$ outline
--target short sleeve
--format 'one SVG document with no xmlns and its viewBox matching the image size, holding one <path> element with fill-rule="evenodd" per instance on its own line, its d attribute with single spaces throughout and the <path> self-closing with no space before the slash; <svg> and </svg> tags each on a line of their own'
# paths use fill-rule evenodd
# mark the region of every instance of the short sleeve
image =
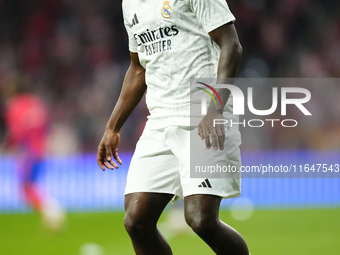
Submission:
<svg viewBox="0 0 340 255">
<path fill-rule="evenodd" d="M 134 36 L 132 29 L 131 30 L 132 24 L 128 24 L 130 23 L 128 22 L 124 12 L 124 8 L 123 6 L 123 11 L 124 25 L 128 35 L 129 47 L 129 51 L 135 53 L 137 53 L 137 44 L 135 39 Z"/>
<path fill-rule="evenodd" d="M 227 23 L 235 21 L 235 17 L 231 12 L 225 0 L 189 0 L 189 4 L 191 9 L 194 13 L 201 24 L 204 28 L 207 33 L 208 33 L 217 28 Z"/>
</svg>

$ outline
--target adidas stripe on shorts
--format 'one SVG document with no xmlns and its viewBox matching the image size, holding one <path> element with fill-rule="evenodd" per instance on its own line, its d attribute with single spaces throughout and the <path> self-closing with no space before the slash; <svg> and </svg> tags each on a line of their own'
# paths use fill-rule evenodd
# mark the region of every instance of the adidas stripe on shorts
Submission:
<svg viewBox="0 0 340 255">
<path fill-rule="evenodd" d="M 236 128 L 230 128 L 225 130 L 225 147 L 223 151 L 214 151 L 206 149 L 204 141 L 198 135 L 197 128 L 182 126 L 169 126 L 165 128 L 154 130 L 145 129 L 138 142 L 133 156 L 131 161 L 126 184 L 125 194 L 140 192 L 148 192 L 173 194 L 175 199 L 197 194 L 206 194 L 219 196 L 225 198 L 239 197 L 240 193 L 241 181 L 239 177 L 217 178 L 190 178 L 190 139 L 197 139 L 194 144 L 199 144 L 195 150 L 202 150 L 201 152 L 206 154 L 213 153 L 220 153 L 220 156 L 215 157 L 217 162 L 211 162 L 211 164 L 228 165 L 234 166 L 239 170 L 241 166 L 240 147 L 241 142 L 240 131 Z"/>
</svg>

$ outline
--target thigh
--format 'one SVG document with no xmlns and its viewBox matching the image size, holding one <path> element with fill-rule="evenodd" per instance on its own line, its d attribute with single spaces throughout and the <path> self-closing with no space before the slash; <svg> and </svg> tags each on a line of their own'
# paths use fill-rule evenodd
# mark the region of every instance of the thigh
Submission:
<svg viewBox="0 0 340 255">
<path fill-rule="evenodd" d="M 126 215 L 125 217 L 129 219 L 138 224 L 139 222 L 142 223 L 148 222 L 151 223 L 157 223 L 159 217 L 166 206 L 173 196 L 172 194 L 157 193 L 141 192 L 136 193 L 132 193 L 125 195 L 125 207 Z"/>
</svg>

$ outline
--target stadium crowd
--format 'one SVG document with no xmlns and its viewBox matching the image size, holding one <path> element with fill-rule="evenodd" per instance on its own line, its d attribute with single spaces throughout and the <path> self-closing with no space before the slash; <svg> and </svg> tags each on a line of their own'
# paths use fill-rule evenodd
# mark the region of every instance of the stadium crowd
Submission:
<svg viewBox="0 0 340 255">
<path fill-rule="evenodd" d="M 127 35 L 123 24 L 121 1 L 97 0 L 0 0 L 0 141 L 4 141 L 6 132 L 3 113 L 6 101 L 19 87 L 29 89 L 45 100 L 52 112 L 49 142 L 49 153 L 58 154 L 70 154 L 82 152 L 95 152 L 108 118 L 118 97 L 124 76 L 129 64 L 129 57 Z M 236 25 L 243 48 L 243 57 L 239 76 L 272 77 L 340 77 L 340 1 L 327 0 L 229 0 L 228 3 L 237 20 Z M 316 88 L 314 92 L 325 114 L 319 126 L 320 118 L 314 118 L 311 122 L 307 133 L 305 128 L 296 132 L 289 132 L 283 137 L 278 134 L 282 131 L 279 127 L 269 131 L 258 132 L 253 140 L 248 134 L 243 140 L 243 149 L 266 149 L 339 148 L 340 130 L 340 106 L 337 100 L 323 97 Z M 137 108 L 122 129 L 120 150 L 132 150 L 145 124 L 145 118 L 148 112 L 143 102 Z M 333 97 L 340 95 L 339 85 L 334 85 Z"/>
</svg>

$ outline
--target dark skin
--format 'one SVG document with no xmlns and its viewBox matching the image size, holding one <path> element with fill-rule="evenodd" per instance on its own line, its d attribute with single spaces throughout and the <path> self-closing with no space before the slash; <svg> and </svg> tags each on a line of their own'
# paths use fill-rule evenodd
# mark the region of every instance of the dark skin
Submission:
<svg viewBox="0 0 340 255">
<path fill-rule="evenodd" d="M 233 24 L 229 23 L 214 30 L 209 33 L 210 37 L 218 44 L 221 50 L 217 73 L 218 83 L 232 83 L 234 79 L 237 75 L 242 53 L 242 48 L 239 42 L 236 30 Z M 202 120 L 198 128 L 198 133 L 202 140 L 205 139 L 206 146 L 209 150 L 211 144 L 216 151 L 219 147 L 223 151 L 225 138 L 224 129 L 224 125 L 217 125 L 213 128 L 213 119 L 224 119 L 223 114 L 223 109 L 228 100 L 230 93 L 229 89 L 217 89 L 217 91 L 220 96 L 222 101 L 222 105 L 216 105 L 211 101 L 206 115 Z M 211 139 L 210 143 L 209 135 Z"/>
<path fill-rule="evenodd" d="M 163 210 L 173 196 L 172 194 L 150 193 L 142 192 L 125 195 L 125 213 L 124 225 L 131 238 L 136 254 L 141 255 L 168 255 L 172 254 L 170 247 L 157 228 L 156 224 Z M 218 219 L 221 197 L 209 195 L 192 195 L 184 198 L 185 208 L 185 218 L 187 223 L 200 238 L 206 242 L 216 254 L 249 255 L 247 245 L 239 233 Z M 98 147 L 97 162 L 102 170 L 118 168 L 118 164 L 122 164 L 117 151 L 120 140 L 119 132 L 123 124 L 142 98 L 146 90 L 145 77 L 145 69 L 140 65 L 137 53 L 130 53 L 131 63 L 125 78 L 120 96 L 106 127 L 103 137 Z M 242 51 L 234 25 L 230 23 L 218 28 L 209 33 L 212 40 L 218 44 L 221 49 L 220 59 L 218 67 L 218 78 L 223 79 L 236 77 Z M 201 138 L 205 139 L 206 147 L 223 150 L 223 146 L 225 138 L 224 131 L 224 125 L 213 127 L 213 119 L 222 119 L 223 108 L 228 100 L 230 91 L 221 88 L 218 92 L 222 100 L 222 106 L 216 107 L 213 103 L 209 106 L 207 114 L 202 120 L 198 128 L 198 133 Z"/>
</svg>

